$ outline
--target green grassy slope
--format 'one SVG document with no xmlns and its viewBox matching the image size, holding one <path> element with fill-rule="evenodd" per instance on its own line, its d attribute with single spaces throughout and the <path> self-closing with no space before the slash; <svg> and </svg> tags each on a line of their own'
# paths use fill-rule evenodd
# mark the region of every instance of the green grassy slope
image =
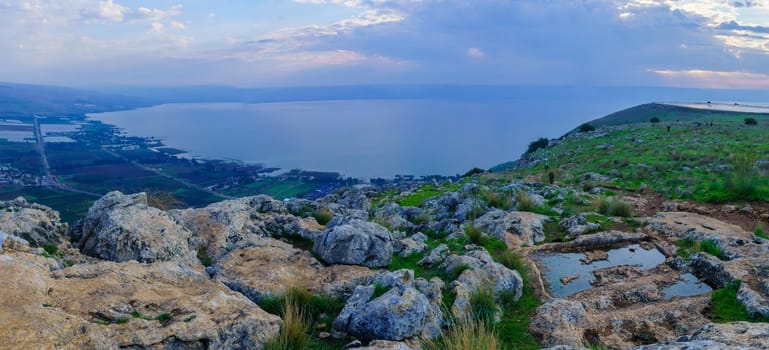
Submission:
<svg viewBox="0 0 769 350">
<path fill-rule="evenodd" d="M 590 134 L 573 133 L 561 139 L 557 145 L 536 151 L 527 158 L 540 160 L 534 167 L 509 172 L 514 176 L 535 176 L 547 182 L 547 172 L 553 171 L 557 182 L 585 186 L 605 186 L 627 190 L 637 190 L 643 187 L 653 189 L 671 198 L 680 198 L 716 202 L 747 200 L 769 201 L 769 178 L 766 170 L 756 166 L 757 161 L 769 160 L 769 115 L 706 111 L 654 104 L 647 104 L 616 113 L 593 122 L 600 129 Z M 583 177 L 589 173 L 604 175 L 609 179 L 586 182 Z M 750 126 L 744 124 L 745 117 L 757 118 L 758 125 Z M 648 122 L 651 117 L 658 117 L 662 122 L 655 124 Z M 504 173 L 505 165 L 494 169 Z M 695 120 L 702 121 L 699 125 L 691 122 Z"/>
<path fill-rule="evenodd" d="M 675 106 L 656 103 L 650 103 L 633 107 L 613 113 L 601 118 L 589 122 L 597 127 L 622 125 L 627 124 L 648 122 L 652 117 L 657 117 L 662 124 L 670 122 L 690 122 L 694 121 L 703 122 L 707 122 L 727 119 L 732 119 L 737 116 L 752 117 L 758 120 L 769 120 L 769 114 L 749 113 L 738 113 L 714 110 L 698 109 Z"/>
</svg>

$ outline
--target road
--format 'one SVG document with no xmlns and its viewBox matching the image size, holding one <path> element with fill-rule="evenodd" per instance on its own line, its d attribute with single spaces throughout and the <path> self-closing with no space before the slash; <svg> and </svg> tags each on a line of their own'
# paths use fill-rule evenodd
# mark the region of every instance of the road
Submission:
<svg viewBox="0 0 769 350">
<path fill-rule="evenodd" d="M 34 131 L 38 148 L 45 174 L 43 184 L 57 188 L 66 191 L 84 194 L 96 197 L 101 197 L 102 195 L 97 193 L 75 189 L 65 184 L 60 183 L 56 177 L 52 174 L 45 150 L 44 139 L 41 130 L 37 115 L 34 118 Z"/>
<path fill-rule="evenodd" d="M 114 156 L 132 164 L 140 168 L 158 175 L 172 180 L 182 184 L 187 187 L 214 195 L 224 199 L 233 199 L 237 198 L 197 185 L 188 181 L 172 175 L 162 172 L 158 170 L 141 164 L 135 161 L 130 160 L 119 154 L 115 152 L 104 147 L 102 147 L 102 150 Z"/>
</svg>

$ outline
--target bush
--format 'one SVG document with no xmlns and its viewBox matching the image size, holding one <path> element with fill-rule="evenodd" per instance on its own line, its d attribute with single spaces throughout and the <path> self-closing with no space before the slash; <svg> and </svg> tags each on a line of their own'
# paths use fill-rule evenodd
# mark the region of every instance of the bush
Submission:
<svg viewBox="0 0 769 350">
<path fill-rule="evenodd" d="M 745 118 L 744 121 L 745 125 L 757 125 L 758 123 L 756 119 L 751 117 L 747 117 L 749 118 Z"/>
<path fill-rule="evenodd" d="M 481 197 L 487 204 L 490 207 L 496 208 L 504 210 L 508 210 L 512 208 L 512 193 L 507 192 L 500 194 L 495 192 L 489 191 L 481 191 Z"/>
<path fill-rule="evenodd" d="M 486 173 L 486 170 L 476 167 L 474 167 L 465 173 L 462 177 L 470 177 L 475 175 L 482 174 Z"/>
<path fill-rule="evenodd" d="M 524 155 L 532 153 L 538 150 L 539 149 L 543 149 L 547 147 L 550 141 L 546 138 L 540 138 L 534 141 L 533 141 L 529 144 L 527 149 Z"/>
<path fill-rule="evenodd" d="M 472 243 L 476 244 L 480 244 L 483 234 L 482 230 L 479 228 L 472 225 L 465 225 L 464 229 L 467 236 Z"/>
<path fill-rule="evenodd" d="M 650 123 L 654 124 L 659 123 L 660 123 L 660 119 L 657 117 L 653 117 L 650 119 Z"/>
<path fill-rule="evenodd" d="M 595 130 L 595 128 L 592 124 L 588 123 L 586 123 L 579 126 L 578 131 L 583 133 L 587 132 L 590 132 Z"/>
<path fill-rule="evenodd" d="M 467 320 L 465 321 L 460 320 L 446 331 L 442 331 L 439 337 L 432 339 L 424 339 L 421 347 L 425 350 L 495 350 L 499 349 L 496 332 L 492 326 L 484 322 Z"/>
<path fill-rule="evenodd" d="M 45 252 L 51 255 L 55 255 L 58 251 L 58 247 L 55 245 L 49 244 L 42 245 Z"/>
</svg>

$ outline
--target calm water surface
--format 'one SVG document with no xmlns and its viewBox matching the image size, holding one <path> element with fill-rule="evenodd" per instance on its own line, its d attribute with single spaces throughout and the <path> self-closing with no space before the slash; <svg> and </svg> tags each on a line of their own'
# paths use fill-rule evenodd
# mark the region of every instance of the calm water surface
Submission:
<svg viewBox="0 0 769 350">
<path fill-rule="evenodd" d="M 347 176 L 362 177 L 391 177 L 396 174 L 429 175 L 433 174 L 450 175 L 461 173 L 475 166 L 486 168 L 518 157 L 530 141 L 541 136 L 554 137 L 572 128 L 587 113 L 573 113 L 545 106 L 532 113 L 533 108 L 520 102 L 467 102 L 408 100 L 357 100 L 353 101 L 332 101 L 254 104 L 171 104 L 133 110 L 89 115 L 90 117 L 121 127 L 130 135 L 160 137 L 167 145 L 188 151 L 193 156 L 208 158 L 226 158 L 288 169 L 296 168 L 340 172 Z"/>
</svg>

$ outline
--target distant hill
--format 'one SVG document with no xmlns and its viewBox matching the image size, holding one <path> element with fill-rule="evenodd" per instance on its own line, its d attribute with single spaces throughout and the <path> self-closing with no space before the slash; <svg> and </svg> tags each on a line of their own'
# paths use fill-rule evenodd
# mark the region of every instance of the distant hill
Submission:
<svg viewBox="0 0 769 350">
<path fill-rule="evenodd" d="M 709 119 L 720 119 L 727 117 L 744 114 L 756 117 L 764 117 L 769 118 L 769 113 L 754 113 L 738 112 L 692 108 L 659 103 L 649 103 L 619 111 L 589 122 L 596 127 L 648 122 L 653 117 L 659 118 L 661 122 L 688 121 L 703 121 Z"/>
<path fill-rule="evenodd" d="M 82 114 L 118 110 L 152 105 L 148 100 L 141 98 L 119 95 L 108 94 L 63 87 L 21 84 L 0 82 L 0 111 L 4 117 L 14 116 L 45 115 L 78 115 Z"/>
</svg>

